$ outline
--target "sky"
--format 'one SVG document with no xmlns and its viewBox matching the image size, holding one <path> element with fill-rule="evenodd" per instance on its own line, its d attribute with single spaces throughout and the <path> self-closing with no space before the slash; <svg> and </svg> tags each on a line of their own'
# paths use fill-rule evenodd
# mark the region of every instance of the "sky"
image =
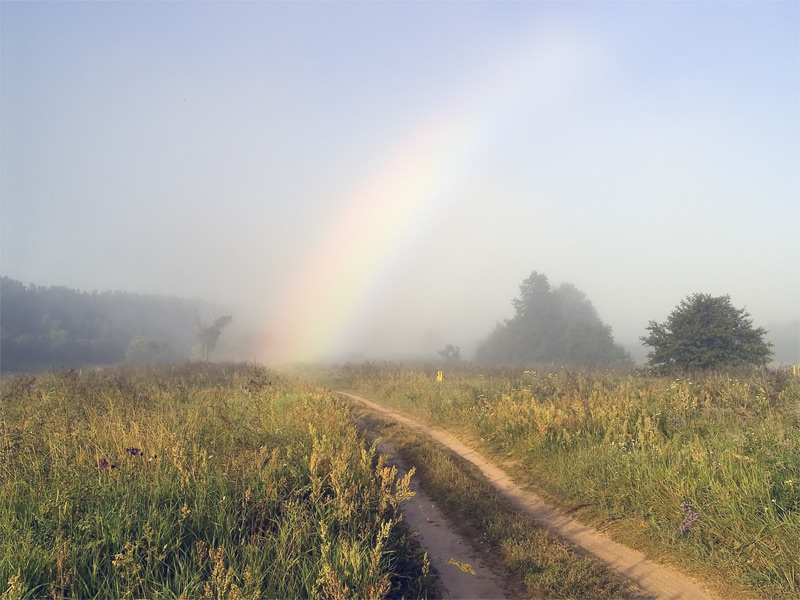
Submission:
<svg viewBox="0 0 800 600">
<path fill-rule="evenodd" d="M 531 271 L 543 272 L 554 286 L 568 281 L 586 294 L 620 343 L 635 344 L 651 320 L 662 321 L 689 294 L 729 295 L 734 306 L 747 309 L 757 327 L 800 318 L 800 3 L 794 2 L 102 2 L 14 2 L 0 2 L 0 274 L 27 282 L 86 290 L 116 290 L 203 298 L 229 310 L 260 340 L 252 358 L 268 362 L 337 356 L 376 357 L 430 355 L 452 342 L 467 356 L 496 323 L 513 316 L 512 300 Z"/>
</svg>

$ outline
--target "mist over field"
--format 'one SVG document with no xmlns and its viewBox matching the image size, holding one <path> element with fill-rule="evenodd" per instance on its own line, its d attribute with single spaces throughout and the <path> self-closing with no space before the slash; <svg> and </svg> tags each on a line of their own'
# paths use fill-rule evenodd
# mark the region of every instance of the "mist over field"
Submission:
<svg viewBox="0 0 800 600">
<path fill-rule="evenodd" d="M 797 2 L 231 3 L 0 3 L 0 274 L 22 282 L 84 290 L 113 290 L 203 299 L 205 321 L 226 313 L 234 316 L 222 339 L 237 358 L 277 362 L 302 358 L 434 357 L 445 344 L 459 345 L 467 358 L 499 322 L 513 316 L 512 300 L 533 270 L 546 275 L 554 287 L 569 282 L 586 295 L 618 341 L 640 362 L 645 354 L 638 341 L 650 320 L 663 321 L 682 299 L 697 292 L 730 297 L 790 357 L 800 343 L 800 7 Z"/>
</svg>

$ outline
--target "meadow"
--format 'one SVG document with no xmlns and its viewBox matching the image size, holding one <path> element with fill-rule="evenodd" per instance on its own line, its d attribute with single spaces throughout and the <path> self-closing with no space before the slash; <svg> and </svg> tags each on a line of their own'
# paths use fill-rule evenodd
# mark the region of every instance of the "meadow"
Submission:
<svg viewBox="0 0 800 600">
<path fill-rule="evenodd" d="M 796 368 L 707 374 L 689 378 L 655 377 L 645 373 L 559 370 L 554 371 L 492 372 L 452 366 L 439 374 L 437 370 L 373 364 L 348 366 L 318 374 L 334 389 L 353 391 L 427 424 L 450 430 L 510 471 L 518 482 L 526 485 L 621 541 L 713 585 L 726 597 L 800 598 L 800 380 Z"/>
<path fill-rule="evenodd" d="M 399 502 L 411 496 L 408 477 L 400 479 L 352 425 L 344 402 L 316 386 L 303 384 L 254 365 L 184 365 L 75 371 L 32 376 L 22 375 L 4 379 L 0 393 L 0 592 L 4 600 L 37 597 L 68 598 L 165 598 L 426 597 L 437 589 L 425 555 L 400 524 Z"/>
<path fill-rule="evenodd" d="M 724 597 L 800 597 L 800 376 L 790 369 L 714 373 L 690 378 L 663 378 L 635 372 L 593 371 L 482 371 L 448 364 L 443 370 L 372 364 L 279 373 L 254 364 L 188 364 L 76 371 L 7 377 L 0 386 L 0 593 L 3 599 L 41 597 L 259 598 L 264 597 L 430 597 L 440 593 L 425 554 L 403 527 L 398 504 L 411 496 L 408 485 L 353 425 L 353 407 L 323 387 L 354 391 L 425 423 L 452 431 L 513 474 L 515 479 L 621 541 L 713 584 Z M 623 581 L 511 511 L 470 468 L 418 434 L 362 413 L 360 417 L 402 451 L 436 501 L 493 551 L 534 597 L 626 597 L 632 593 Z"/>
</svg>

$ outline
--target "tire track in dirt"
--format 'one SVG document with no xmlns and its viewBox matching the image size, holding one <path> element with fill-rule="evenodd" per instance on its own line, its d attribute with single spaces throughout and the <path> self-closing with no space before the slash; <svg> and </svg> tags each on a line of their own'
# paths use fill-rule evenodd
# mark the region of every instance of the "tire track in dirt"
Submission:
<svg viewBox="0 0 800 600">
<path fill-rule="evenodd" d="M 400 508 L 403 514 L 403 522 L 417 534 L 417 540 L 426 550 L 432 568 L 436 571 L 444 593 L 443 597 L 453 599 L 486 599 L 495 600 L 522 597 L 522 592 L 516 589 L 493 569 L 482 554 L 455 528 L 441 512 L 430 497 L 420 488 L 418 480 L 412 477 L 410 487 L 415 494 L 414 498 L 401 503 Z M 409 467 L 400 454 L 388 442 L 381 440 L 378 445 L 378 453 L 390 455 L 389 464 L 397 468 L 401 477 L 408 473 Z"/>
<path fill-rule="evenodd" d="M 345 392 L 336 392 L 402 424 L 420 431 L 478 467 L 499 492 L 509 500 L 513 506 L 527 514 L 542 527 L 599 559 L 656 598 L 667 600 L 713 600 L 713 596 L 698 583 L 671 568 L 648 560 L 644 554 L 612 540 L 595 529 L 579 522 L 543 501 L 539 496 L 516 485 L 506 473 L 449 433 L 424 425 L 362 397 Z"/>
</svg>

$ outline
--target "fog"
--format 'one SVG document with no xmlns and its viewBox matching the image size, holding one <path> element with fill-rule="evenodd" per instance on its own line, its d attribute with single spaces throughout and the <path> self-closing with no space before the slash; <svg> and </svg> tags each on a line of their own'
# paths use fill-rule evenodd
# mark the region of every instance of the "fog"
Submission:
<svg viewBox="0 0 800 600">
<path fill-rule="evenodd" d="M 184 3 L 1 3 L 0 10 L 1 77 L 0 100 L 0 273 L 27 283 L 203 298 L 234 314 L 235 331 L 251 340 L 243 358 L 275 361 L 333 357 L 371 358 L 432 356 L 447 343 L 459 345 L 467 356 L 496 323 L 510 316 L 520 283 L 535 269 L 555 284 L 570 282 L 587 295 L 620 344 L 635 345 L 650 320 L 662 321 L 683 298 L 693 293 L 729 294 L 735 307 L 746 307 L 756 326 L 788 324 L 800 317 L 800 5 L 795 2 L 754 2 Z"/>
</svg>

